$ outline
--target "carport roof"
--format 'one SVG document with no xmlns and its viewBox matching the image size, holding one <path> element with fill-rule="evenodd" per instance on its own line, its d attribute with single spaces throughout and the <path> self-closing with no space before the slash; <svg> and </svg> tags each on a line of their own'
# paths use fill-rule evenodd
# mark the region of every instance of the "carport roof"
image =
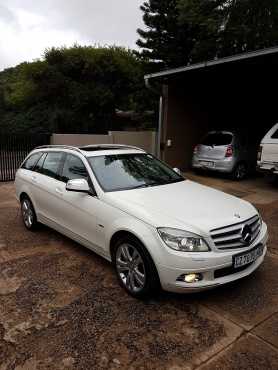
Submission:
<svg viewBox="0 0 278 370">
<path fill-rule="evenodd" d="M 145 75 L 145 80 L 164 78 L 165 79 L 172 77 L 176 77 L 180 74 L 193 70 L 199 70 L 219 65 L 222 65 L 235 62 L 246 61 L 256 59 L 261 60 L 261 59 L 277 57 L 278 62 L 278 45 L 277 47 L 273 47 L 259 50 L 251 52 L 239 54 L 219 59 L 212 60 L 194 64 L 187 66 L 166 70 L 151 74 Z"/>
</svg>

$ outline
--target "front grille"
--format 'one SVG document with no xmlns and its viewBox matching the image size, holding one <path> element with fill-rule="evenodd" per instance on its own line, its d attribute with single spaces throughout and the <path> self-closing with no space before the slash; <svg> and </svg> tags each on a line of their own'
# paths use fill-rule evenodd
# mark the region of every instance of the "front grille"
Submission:
<svg viewBox="0 0 278 370">
<path fill-rule="evenodd" d="M 261 226 L 261 222 L 259 216 L 257 215 L 247 220 L 231 225 L 211 230 L 210 233 L 214 243 L 217 249 L 222 250 L 234 249 L 246 247 L 252 244 L 259 234 Z M 244 225 L 248 225 L 251 227 L 252 233 L 251 241 L 247 244 L 241 240 L 242 236 L 241 232 Z"/>
</svg>

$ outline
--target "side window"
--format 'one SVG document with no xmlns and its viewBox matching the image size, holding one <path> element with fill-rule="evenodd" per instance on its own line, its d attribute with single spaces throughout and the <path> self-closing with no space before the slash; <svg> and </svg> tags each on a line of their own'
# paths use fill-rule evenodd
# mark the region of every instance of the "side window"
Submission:
<svg viewBox="0 0 278 370">
<path fill-rule="evenodd" d="M 62 152 L 49 152 L 46 157 L 43 164 L 42 168 L 41 173 L 52 178 L 58 179 L 58 173 L 63 154 Z"/>
<path fill-rule="evenodd" d="M 47 153 L 43 153 L 43 154 L 40 158 L 35 166 L 34 165 L 33 171 L 40 173 L 43 173 L 42 169 L 44 162 L 45 159 L 47 155 Z"/>
<path fill-rule="evenodd" d="M 23 164 L 21 168 L 29 170 L 33 170 L 33 168 L 39 159 L 42 155 L 42 154 L 43 153 L 40 152 L 36 153 L 30 156 Z"/>
<path fill-rule="evenodd" d="M 69 154 L 67 154 L 62 173 L 61 180 L 66 183 L 70 180 L 83 178 L 88 179 L 88 174 L 84 164 L 83 163 L 81 159 L 76 156 Z"/>
<path fill-rule="evenodd" d="M 278 139 L 278 130 L 277 130 L 272 134 L 271 138 L 276 139 Z"/>
</svg>

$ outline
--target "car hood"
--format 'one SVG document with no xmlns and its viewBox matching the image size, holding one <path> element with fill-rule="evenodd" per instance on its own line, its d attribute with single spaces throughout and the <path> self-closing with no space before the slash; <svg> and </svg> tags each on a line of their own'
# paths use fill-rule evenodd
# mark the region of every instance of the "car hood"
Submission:
<svg viewBox="0 0 278 370">
<path fill-rule="evenodd" d="M 147 223 L 155 227 L 166 227 L 181 228 L 193 232 L 209 236 L 209 230 L 243 221 L 255 215 L 257 211 L 250 203 L 225 193 L 189 180 L 166 185 L 138 189 L 106 193 L 106 201 L 110 204 Z"/>
</svg>

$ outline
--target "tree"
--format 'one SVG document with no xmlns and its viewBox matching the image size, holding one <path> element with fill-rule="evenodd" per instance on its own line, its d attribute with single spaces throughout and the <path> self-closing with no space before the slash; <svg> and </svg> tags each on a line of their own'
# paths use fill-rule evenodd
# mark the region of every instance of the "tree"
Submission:
<svg viewBox="0 0 278 370">
<path fill-rule="evenodd" d="M 133 110 L 138 111 L 152 108 L 152 98 L 149 92 L 145 88 L 144 83 L 145 63 L 139 60 L 132 51 L 118 47 L 81 47 L 76 45 L 70 48 L 52 48 L 45 51 L 43 60 L 30 63 L 25 63 L 0 73 L 0 126 L 13 131 L 49 132 L 66 133 L 105 133 L 109 130 L 117 127 L 118 122 L 115 118 L 116 110 Z"/>
<path fill-rule="evenodd" d="M 143 19 L 148 29 L 146 30 L 140 29 L 136 30 L 141 38 L 137 40 L 137 44 L 142 50 L 140 54 L 142 58 L 146 59 L 152 62 L 157 63 L 159 67 L 169 67 L 185 65 L 189 62 L 189 57 L 193 42 L 185 23 L 181 27 L 179 23 L 179 11 L 177 6 L 178 0 L 149 0 L 140 7 L 144 14 Z"/>
<path fill-rule="evenodd" d="M 190 28 L 191 34 L 187 36 L 192 37 L 192 47 L 190 51 L 189 57 L 190 63 L 203 61 L 217 57 L 219 52 L 219 47 L 221 43 L 221 39 L 224 21 L 224 10 L 223 5 L 227 0 L 179 0 L 177 6 L 179 14 L 179 26 L 182 28 Z"/>
<path fill-rule="evenodd" d="M 223 25 L 221 37 L 221 41 L 219 47 L 219 54 L 223 56 L 275 46 L 278 44 L 278 0 L 228 0 L 223 6 Z"/>
<path fill-rule="evenodd" d="M 278 0 L 273 0 L 150 0 L 143 4 L 141 8 L 144 13 L 143 18 L 148 30 L 137 30 L 141 38 L 136 42 L 141 49 L 141 56 L 159 62 L 155 68 L 180 66 L 194 62 L 198 62 L 239 53 L 277 45 L 278 39 Z"/>
</svg>

